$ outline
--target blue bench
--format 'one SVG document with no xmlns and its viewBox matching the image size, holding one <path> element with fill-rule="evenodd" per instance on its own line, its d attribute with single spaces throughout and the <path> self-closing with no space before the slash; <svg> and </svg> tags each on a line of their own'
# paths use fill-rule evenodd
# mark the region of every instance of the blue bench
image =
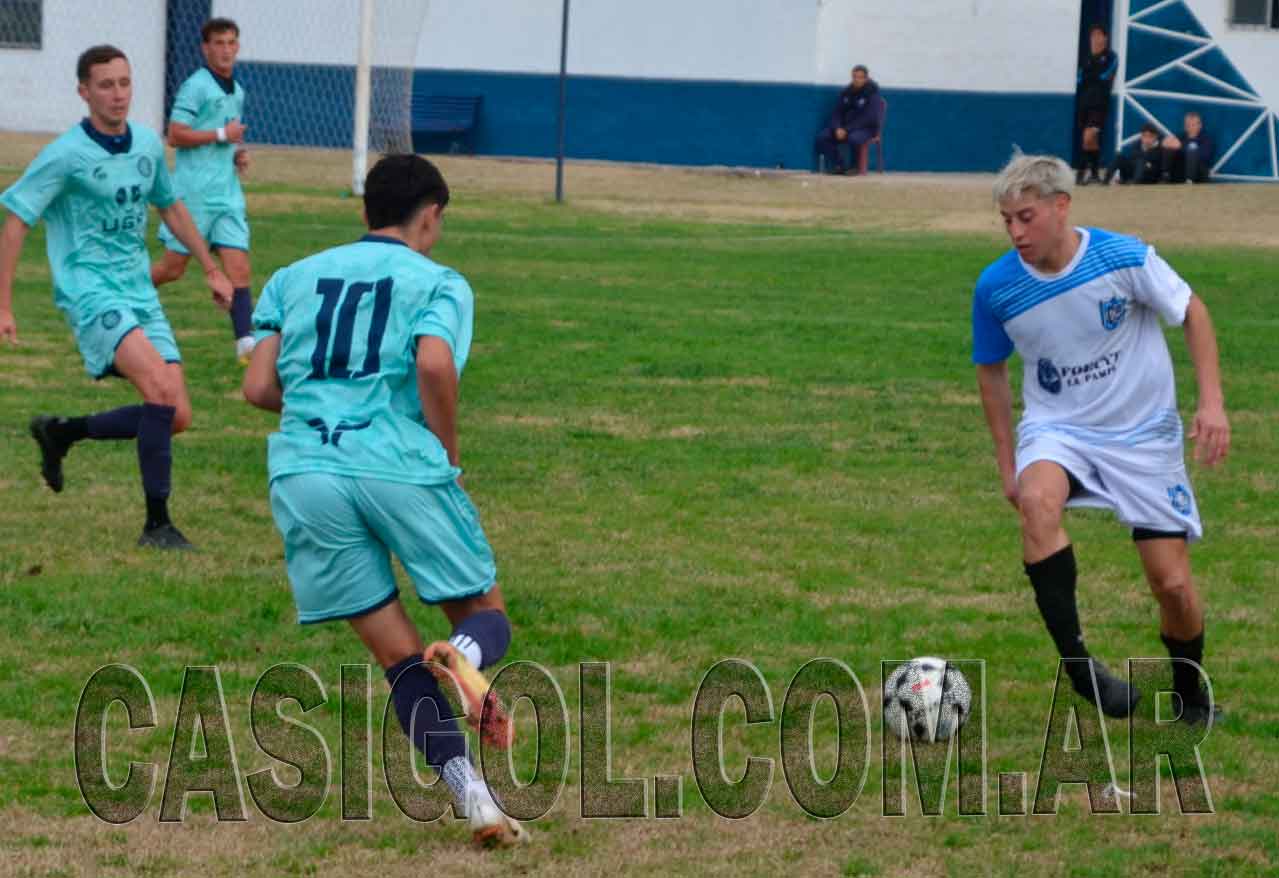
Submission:
<svg viewBox="0 0 1279 878">
<path fill-rule="evenodd" d="M 463 96 L 414 93 L 411 100 L 411 130 L 416 149 L 419 138 L 437 140 L 445 137 L 448 141 L 447 152 L 460 152 L 464 143 L 469 146 L 469 152 L 474 152 L 474 134 L 483 100 L 482 96 Z"/>
</svg>

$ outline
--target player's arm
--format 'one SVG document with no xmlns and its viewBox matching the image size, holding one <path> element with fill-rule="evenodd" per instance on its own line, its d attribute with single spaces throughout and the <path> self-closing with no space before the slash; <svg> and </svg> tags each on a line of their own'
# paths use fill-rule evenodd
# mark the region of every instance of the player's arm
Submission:
<svg viewBox="0 0 1279 878">
<path fill-rule="evenodd" d="M 1196 457 L 1201 463 L 1211 466 L 1226 457 L 1230 443 L 1230 427 L 1225 410 L 1220 371 L 1218 346 L 1213 325 L 1206 306 L 1199 297 L 1191 294 L 1183 323 L 1183 330 L 1196 375 L 1198 390 L 1198 404 L 1189 438 L 1196 440 Z"/>
<path fill-rule="evenodd" d="M 205 272 L 206 278 L 215 301 L 224 309 L 229 308 L 233 294 L 232 285 L 213 260 L 202 237 L 196 228 L 186 207 L 179 199 L 166 206 L 158 209 L 161 217 L 172 233 L 200 263 Z"/>
<path fill-rule="evenodd" d="M 186 123 L 170 120 L 168 132 L 168 145 L 177 148 L 192 148 L 217 143 L 242 143 L 247 126 L 234 118 L 224 126 L 213 129 L 195 129 Z"/>
<path fill-rule="evenodd" d="M 5 339 L 17 345 L 16 320 L 12 310 L 12 294 L 18 260 L 28 231 L 28 225 L 15 214 L 9 213 L 0 232 L 0 339 Z"/>
<path fill-rule="evenodd" d="M 418 338 L 416 364 L 419 394 L 424 418 L 428 427 L 445 448 L 451 465 L 460 467 L 456 418 L 459 382 L 452 350 L 448 342 L 438 336 L 424 335 Z"/>
<path fill-rule="evenodd" d="M 277 333 L 259 338 L 253 352 L 242 385 L 242 391 L 245 398 L 252 406 L 278 413 L 283 409 L 283 392 L 276 367 L 282 337 Z"/>
<path fill-rule="evenodd" d="M 1014 452 L 1014 443 L 1012 413 L 1012 393 L 1008 375 L 1007 360 L 996 363 L 977 365 L 977 378 L 984 414 L 994 443 L 996 460 L 1001 480 L 1004 495 L 1015 508 L 1018 504 Z"/>
</svg>

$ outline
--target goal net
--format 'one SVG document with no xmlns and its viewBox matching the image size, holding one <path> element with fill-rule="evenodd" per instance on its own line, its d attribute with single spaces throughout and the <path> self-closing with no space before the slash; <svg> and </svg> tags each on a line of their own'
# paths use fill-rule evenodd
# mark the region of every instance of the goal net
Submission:
<svg viewBox="0 0 1279 878">
<path fill-rule="evenodd" d="M 234 76 L 246 90 L 245 119 L 248 142 L 353 149 L 353 189 L 361 192 L 364 173 L 362 147 L 373 153 L 412 152 L 411 117 L 412 82 L 419 42 L 429 5 L 425 0 L 247 0 L 213 0 L 211 16 L 231 18 L 239 26 L 241 48 Z M 166 23 L 166 119 L 179 85 L 202 63 L 200 30 L 206 19 L 191 4 L 172 4 L 170 8 L 181 10 Z M 357 91 L 362 79 L 368 84 L 363 96 Z M 368 75 L 361 77 L 361 63 Z"/>
</svg>

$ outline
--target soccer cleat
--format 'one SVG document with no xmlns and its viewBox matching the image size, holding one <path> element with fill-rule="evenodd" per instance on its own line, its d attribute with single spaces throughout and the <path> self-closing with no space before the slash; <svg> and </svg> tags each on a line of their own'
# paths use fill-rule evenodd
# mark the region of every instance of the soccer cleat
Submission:
<svg viewBox="0 0 1279 878">
<path fill-rule="evenodd" d="M 1225 714 L 1222 708 L 1210 701 L 1205 691 L 1201 689 L 1197 699 L 1183 702 L 1182 712 L 1177 721 L 1192 725 L 1205 725 L 1207 729 L 1211 729 L 1224 718 Z"/>
<path fill-rule="evenodd" d="M 51 416 L 36 416 L 31 421 L 29 427 L 30 433 L 39 446 L 41 454 L 41 473 L 46 483 L 53 492 L 61 492 L 64 485 L 62 466 L 62 461 L 69 449 L 69 445 L 55 438 L 51 433 L 49 428 L 58 419 Z"/>
<path fill-rule="evenodd" d="M 1084 669 L 1086 666 L 1080 665 L 1080 670 L 1070 674 L 1072 682 L 1077 693 L 1086 700 L 1099 705 L 1105 715 L 1114 718 L 1124 718 L 1130 716 L 1141 696 L 1140 691 L 1110 673 L 1108 669 L 1097 659 L 1090 659 L 1096 681 L 1096 697 L 1094 697 L 1092 682 Z"/>
<path fill-rule="evenodd" d="M 236 356 L 239 363 L 244 366 L 248 365 L 253 351 L 256 346 L 256 341 L 253 336 L 244 336 L 237 339 L 235 345 Z"/>
<path fill-rule="evenodd" d="M 480 781 L 468 785 L 466 796 L 466 811 L 473 842 L 478 847 L 491 848 L 512 846 L 529 842 L 530 834 L 520 823 L 504 814 L 497 805 L 484 782 Z"/>
<path fill-rule="evenodd" d="M 437 641 L 426 648 L 423 659 L 443 667 L 456 683 L 462 698 L 466 721 L 490 746 L 503 750 L 510 749 L 514 739 L 514 728 L 509 715 L 486 679 L 454 645 L 444 641 Z"/>
<path fill-rule="evenodd" d="M 195 547 L 172 523 L 144 530 L 137 543 L 138 547 L 182 551 L 195 551 Z"/>
</svg>

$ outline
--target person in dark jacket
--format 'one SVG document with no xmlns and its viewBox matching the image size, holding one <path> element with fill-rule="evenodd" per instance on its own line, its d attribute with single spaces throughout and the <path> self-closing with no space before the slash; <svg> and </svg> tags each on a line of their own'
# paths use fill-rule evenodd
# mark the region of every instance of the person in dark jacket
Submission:
<svg viewBox="0 0 1279 878">
<path fill-rule="evenodd" d="M 833 173 L 842 174 L 845 170 L 840 152 L 840 144 L 847 143 L 852 150 L 851 155 L 858 160 L 860 173 L 866 172 L 860 155 L 862 146 L 879 135 L 883 117 L 883 103 L 877 83 L 870 78 L 866 65 L 857 65 L 852 70 L 850 85 L 843 90 L 825 128 L 816 136 L 815 149 L 825 160 L 826 167 Z"/>
<path fill-rule="evenodd" d="M 1203 129 L 1202 117 L 1195 110 L 1185 113 L 1182 136 L 1167 135 L 1162 142 L 1166 164 L 1167 176 L 1174 182 L 1204 183 L 1209 181 L 1212 163 L 1215 156 L 1215 142 Z"/>
<path fill-rule="evenodd" d="M 1080 159 L 1077 168 L 1076 182 L 1080 186 L 1090 182 L 1100 182 L 1101 140 L 1109 114 L 1109 104 L 1118 64 L 1118 56 L 1108 46 L 1108 34 L 1103 26 L 1096 24 L 1089 31 L 1090 53 L 1078 69 L 1076 102 L 1077 122 L 1081 134 Z M 1086 170 L 1090 175 L 1085 178 Z"/>
<path fill-rule="evenodd" d="M 1139 140 L 1117 154 L 1107 171 L 1105 180 L 1107 184 L 1113 182 L 1118 173 L 1118 182 L 1123 183 L 1155 184 L 1160 182 L 1164 175 L 1166 164 L 1165 154 L 1160 142 L 1159 129 L 1151 123 L 1146 123 L 1141 129 Z"/>
</svg>

